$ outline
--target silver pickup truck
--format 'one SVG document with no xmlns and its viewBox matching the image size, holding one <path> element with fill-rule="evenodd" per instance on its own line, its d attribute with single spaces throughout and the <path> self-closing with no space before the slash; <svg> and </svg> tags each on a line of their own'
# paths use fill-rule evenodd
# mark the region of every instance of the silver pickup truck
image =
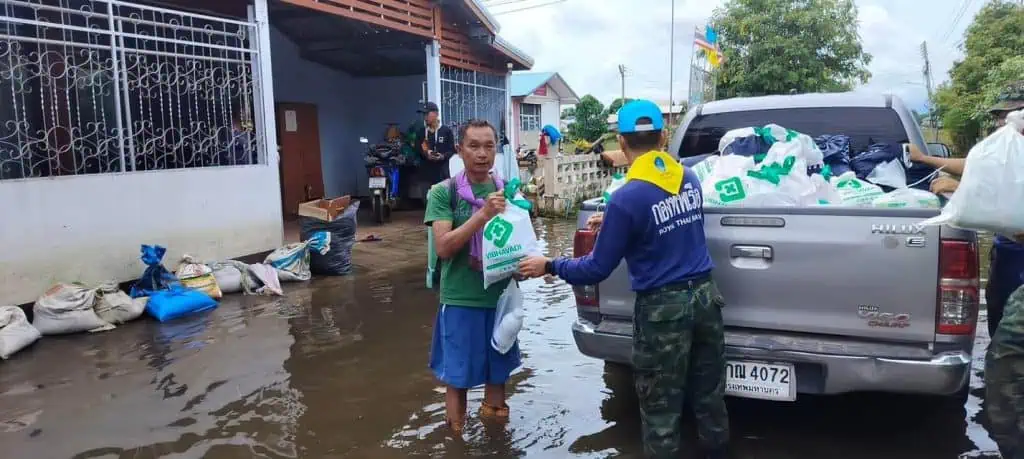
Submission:
<svg viewBox="0 0 1024 459">
<path fill-rule="evenodd" d="M 938 210 L 834 207 L 794 208 L 705 208 L 705 230 L 715 267 L 713 274 L 725 299 L 727 393 L 736 396 L 783 401 L 794 401 L 798 394 L 833 394 L 860 391 L 929 394 L 966 399 L 979 303 L 978 247 L 975 233 L 946 227 L 922 227 L 916 223 L 937 214 Z M 730 129 L 774 123 L 812 136 L 841 133 L 852 137 L 851 151 L 861 151 L 874 142 L 911 142 L 928 151 L 914 116 L 896 97 L 855 94 L 810 94 L 715 101 L 690 109 L 670 142 L 670 151 L 691 166 L 717 150 L 720 138 Z M 601 285 L 574 288 L 579 316 L 572 329 L 576 343 L 582 354 L 616 363 L 630 363 L 634 296 L 624 261 Z M 600 199 L 583 202 L 573 246 L 576 257 L 591 251 L 596 235 L 586 230 L 585 220 L 600 208 Z"/>
</svg>

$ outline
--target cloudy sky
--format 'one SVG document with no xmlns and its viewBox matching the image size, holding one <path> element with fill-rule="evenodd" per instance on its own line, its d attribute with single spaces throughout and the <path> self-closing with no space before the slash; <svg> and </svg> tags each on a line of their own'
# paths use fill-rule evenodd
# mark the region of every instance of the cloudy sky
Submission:
<svg viewBox="0 0 1024 459">
<path fill-rule="evenodd" d="M 669 92 L 671 0 L 484 0 L 501 24 L 501 35 L 535 59 L 534 71 L 558 71 L 580 96 L 591 93 L 607 104 L 620 94 L 618 64 L 627 66 L 626 96 L 668 100 Z M 959 45 L 965 29 L 986 0 L 856 0 L 859 10 L 861 36 L 866 50 L 874 56 L 870 69 L 874 77 L 859 90 L 896 93 L 915 108 L 926 106 L 927 98 L 921 75 L 922 63 L 919 45 L 927 40 L 937 85 L 948 78 L 947 73 L 954 61 L 960 57 Z M 686 100 L 694 28 L 705 24 L 712 12 L 724 0 L 675 0 L 676 49 L 674 86 L 675 100 Z M 530 6 L 549 4 L 535 9 Z"/>
</svg>

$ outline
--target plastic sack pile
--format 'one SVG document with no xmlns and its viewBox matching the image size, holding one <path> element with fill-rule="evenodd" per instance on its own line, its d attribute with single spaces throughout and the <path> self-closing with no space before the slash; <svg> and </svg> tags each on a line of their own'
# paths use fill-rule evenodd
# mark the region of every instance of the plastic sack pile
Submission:
<svg viewBox="0 0 1024 459">
<path fill-rule="evenodd" d="M 856 155 L 851 153 L 849 137 L 841 135 L 824 135 L 816 139 L 771 123 L 763 127 L 742 128 L 727 132 L 719 143 L 719 155 L 711 155 L 691 168 L 702 184 L 705 206 L 742 207 L 789 207 L 834 206 L 896 208 L 940 208 L 940 199 L 930 192 L 908 187 L 901 144 L 877 144 Z"/>
</svg>

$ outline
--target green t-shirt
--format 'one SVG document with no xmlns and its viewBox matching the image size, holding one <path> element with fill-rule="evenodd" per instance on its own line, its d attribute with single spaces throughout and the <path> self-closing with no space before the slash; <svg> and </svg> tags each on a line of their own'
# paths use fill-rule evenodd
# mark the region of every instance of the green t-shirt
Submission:
<svg viewBox="0 0 1024 459">
<path fill-rule="evenodd" d="M 498 299 L 508 284 L 508 280 L 499 282 L 484 290 L 482 272 L 473 269 L 470 264 L 470 243 L 467 243 L 454 258 L 440 261 L 441 267 L 440 301 L 444 304 L 456 306 L 492 308 L 496 307 Z M 435 221 L 453 221 L 453 229 L 467 222 L 472 215 L 473 210 L 469 203 L 461 199 L 457 201 L 456 210 L 452 211 L 449 187 L 443 182 L 432 187 L 428 195 L 424 223 L 431 224 Z M 497 190 L 494 184 L 472 184 L 473 195 L 480 199 Z"/>
</svg>

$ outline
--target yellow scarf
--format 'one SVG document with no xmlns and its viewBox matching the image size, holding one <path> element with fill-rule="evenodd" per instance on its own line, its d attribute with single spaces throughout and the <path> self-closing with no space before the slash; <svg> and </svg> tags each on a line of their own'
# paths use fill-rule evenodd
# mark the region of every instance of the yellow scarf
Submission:
<svg viewBox="0 0 1024 459">
<path fill-rule="evenodd" d="M 641 180 L 655 185 L 673 195 L 679 193 L 684 177 L 684 167 L 667 153 L 660 151 L 650 151 L 635 159 L 627 173 L 626 180 Z"/>
</svg>

